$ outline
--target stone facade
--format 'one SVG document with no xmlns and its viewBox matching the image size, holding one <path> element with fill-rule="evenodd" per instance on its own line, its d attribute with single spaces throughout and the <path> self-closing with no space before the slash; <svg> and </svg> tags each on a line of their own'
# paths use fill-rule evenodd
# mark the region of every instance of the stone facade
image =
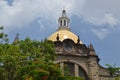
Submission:
<svg viewBox="0 0 120 80">
<path fill-rule="evenodd" d="M 88 46 L 87 46 L 84 44 L 83 43 L 79 38 L 79 36 L 77 36 L 72 32 L 71 31 L 69 27 L 69 22 L 70 22 L 69 18 L 67 18 L 65 10 L 64 9 L 62 15 L 59 19 L 58 22 L 59 26 L 56 32 L 51 35 L 48 39 L 54 41 L 55 46 L 57 55 L 58 55 L 55 61 L 55 63 L 59 64 L 61 69 L 62 69 L 62 74 L 64 75 L 71 76 L 75 76 L 79 77 L 79 76 L 84 78 L 84 80 L 114 80 L 114 77 L 112 77 L 111 78 L 110 73 L 107 69 L 100 66 L 99 61 L 100 60 L 96 53 L 94 48 L 92 44 L 91 44 Z"/>
<path fill-rule="evenodd" d="M 114 80 L 114 77 L 110 77 L 110 73 L 107 69 L 100 66 L 99 63 L 99 59 L 95 52 L 94 48 L 93 47 L 91 43 L 89 47 L 85 47 L 87 46 L 85 44 L 81 44 L 75 43 L 71 40 L 69 39 L 65 39 L 65 40 L 61 42 L 62 41 L 55 41 L 56 52 L 58 56 L 55 62 L 59 64 L 60 64 L 61 69 L 62 69 L 64 75 L 64 63 L 68 62 L 69 63 L 73 63 L 74 65 L 74 76 L 78 76 L 82 77 L 86 80 Z M 66 48 L 69 46 L 71 46 L 71 45 L 73 46 L 69 49 Z M 66 42 L 69 42 L 69 45 L 68 43 L 67 46 L 63 46 L 67 44 L 65 42 Z M 82 73 L 82 75 L 79 74 Z M 83 71 L 80 71 L 81 70 Z"/>
</svg>

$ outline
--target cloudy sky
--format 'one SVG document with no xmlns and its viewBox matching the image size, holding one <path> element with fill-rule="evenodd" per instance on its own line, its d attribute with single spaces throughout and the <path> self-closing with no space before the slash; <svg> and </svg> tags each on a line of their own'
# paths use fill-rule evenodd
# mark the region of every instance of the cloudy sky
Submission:
<svg viewBox="0 0 120 80">
<path fill-rule="evenodd" d="M 32 39 L 37 40 L 41 40 L 48 37 L 51 34 L 58 28 L 58 19 L 61 15 L 62 10 L 65 9 L 67 13 L 67 14 L 71 21 L 70 26 L 71 30 L 76 34 L 79 35 L 82 42 L 88 45 L 92 43 L 100 59 L 100 63 L 103 67 L 106 64 L 111 64 L 111 65 L 115 64 L 118 66 L 120 66 L 120 39 L 120 8 L 119 10 L 120 4 L 120 0 L 0 0 L 0 26 L 4 26 L 6 34 L 7 32 L 8 34 L 11 42 L 13 41 L 16 34 L 17 33 L 21 34 L 19 35 L 20 39 L 26 39 L 24 38 L 29 37 Z"/>
</svg>

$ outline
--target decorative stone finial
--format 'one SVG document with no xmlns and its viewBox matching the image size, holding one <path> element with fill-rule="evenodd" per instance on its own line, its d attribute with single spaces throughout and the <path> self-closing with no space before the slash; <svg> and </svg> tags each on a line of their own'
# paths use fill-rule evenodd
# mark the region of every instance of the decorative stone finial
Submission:
<svg viewBox="0 0 120 80">
<path fill-rule="evenodd" d="M 78 35 L 78 38 L 77 43 L 80 43 L 80 40 Z"/>
<path fill-rule="evenodd" d="M 59 41 L 59 34 L 57 34 L 56 40 Z"/>
<path fill-rule="evenodd" d="M 93 45 L 90 43 L 89 50 L 89 55 L 96 55 Z"/>
<path fill-rule="evenodd" d="M 89 45 L 90 50 L 94 50 L 94 48 L 92 44 L 90 42 L 90 47 Z"/>
</svg>

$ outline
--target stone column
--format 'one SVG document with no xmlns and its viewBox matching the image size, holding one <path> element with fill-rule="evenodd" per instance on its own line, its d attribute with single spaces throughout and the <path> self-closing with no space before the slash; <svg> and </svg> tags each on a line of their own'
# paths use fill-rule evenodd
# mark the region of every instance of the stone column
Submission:
<svg viewBox="0 0 120 80">
<path fill-rule="evenodd" d="M 77 64 L 75 64 L 75 76 L 78 77 L 79 75 L 79 65 Z"/>
<path fill-rule="evenodd" d="M 60 67 L 62 71 L 62 75 L 64 75 L 64 63 L 62 61 L 60 64 Z"/>
</svg>

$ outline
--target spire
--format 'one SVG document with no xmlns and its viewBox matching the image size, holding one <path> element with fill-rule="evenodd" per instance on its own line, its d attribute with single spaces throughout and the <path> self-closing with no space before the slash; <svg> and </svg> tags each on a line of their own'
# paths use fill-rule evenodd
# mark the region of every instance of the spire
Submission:
<svg viewBox="0 0 120 80">
<path fill-rule="evenodd" d="M 96 55 L 93 45 L 90 43 L 89 50 L 89 55 Z"/>
<path fill-rule="evenodd" d="M 64 9 L 62 12 L 62 17 L 68 17 L 66 15 L 66 11 Z"/>
<path fill-rule="evenodd" d="M 94 50 L 94 48 L 92 44 L 90 42 L 90 50 Z"/>
<path fill-rule="evenodd" d="M 13 44 L 17 44 L 19 41 L 19 34 L 17 32 L 14 42 L 13 40 Z"/>
<path fill-rule="evenodd" d="M 61 16 L 58 20 L 59 27 L 58 30 L 63 29 L 71 30 L 69 28 L 69 25 L 70 19 L 67 17 L 65 9 L 64 11 L 63 9 L 62 14 Z"/>
</svg>

